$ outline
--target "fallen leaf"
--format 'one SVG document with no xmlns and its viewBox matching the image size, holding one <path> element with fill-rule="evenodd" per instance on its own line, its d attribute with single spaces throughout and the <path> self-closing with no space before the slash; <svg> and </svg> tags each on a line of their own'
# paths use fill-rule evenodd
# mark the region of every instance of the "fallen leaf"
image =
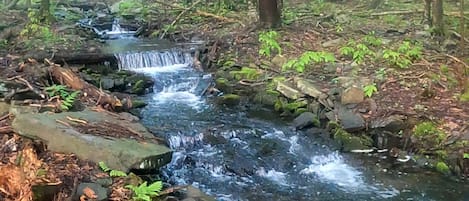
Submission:
<svg viewBox="0 0 469 201">
<path fill-rule="evenodd" d="M 98 197 L 94 191 L 90 188 L 89 187 L 85 187 L 83 190 L 83 194 L 87 197 L 92 199 L 96 199 Z"/>
</svg>

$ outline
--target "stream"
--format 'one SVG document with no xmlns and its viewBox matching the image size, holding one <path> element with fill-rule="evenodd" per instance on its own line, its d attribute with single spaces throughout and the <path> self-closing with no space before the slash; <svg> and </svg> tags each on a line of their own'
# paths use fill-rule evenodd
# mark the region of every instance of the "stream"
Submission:
<svg viewBox="0 0 469 201">
<path fill-rule="evenodd" d="M 376 159 L 385 155 L 374 157 L 358 154 L 347 154 L 338 152 L 330 143 L 321 136 L 321 130 L 313 130 L 306 132 L 296 131 L 271 110 L 261 109 L 253 109 L 227 108 L 213 103 L 210 98 L 201 96 L 204 90 L 212 81 L 210 74 L 196 71 L 192 66 L 192 54 L 173 44 L 157 42 L 153 43 L 130 38 L 108 41 L 133 49 L 121 49 L 115 54 L 119 62 L 119 68 L 143 73 L 153 76 L 155 80 L 154 93 L 146 95 L 143 99 L 149 104 L 141 111 L 143 118 L 142 123 L 159 136 L 165 138 L 170 147 L 174 150 L 172 162 L 161 169 L 164 180 L 175 185 L 191 184 L 219 200 L 296 200 L 339 200 L 419 200 L 423 201 L 440 200 L 469 200 L 468 184 L 454 182 L 437 174 L 420 172 L 400 172 L 391 168 L 385 169 Z"/>
</svg>

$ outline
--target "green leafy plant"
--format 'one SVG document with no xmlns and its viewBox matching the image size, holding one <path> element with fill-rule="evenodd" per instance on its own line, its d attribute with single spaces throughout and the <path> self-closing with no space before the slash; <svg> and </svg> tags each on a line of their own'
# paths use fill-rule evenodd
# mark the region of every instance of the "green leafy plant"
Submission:
<svg viewBox="0 0 469 201">
<path fill-rule="evenodd" d="M 151 197 L 154 196 L 158 196 L 161 191 L 163 187 L 163 183 L 161 181 L 157 181 L 149 185 L 148 185 L 146 181 L 144 182 L 138 186 L 132 185 L 126 185 L 125 187 L 132 190 L 134 192 L 133 199 L 137 201 L 152 201 Z"/>
<path fill-rule="evenodd" d="M 469 159 L 469 153 L 464 153 L 463 156 L 464 159 Z"/>
<path fill-rule="evenodd" d="M 98 163 L 98 165 L 101 169 L 101 170 L 105 172 L 109 172 L 109 176 L 114 177 L 125 177 L 128 175 L 125 172 L 117 170 L 113 170 L 108 167 L 105 163 L 101 161 L 101 162 Z"/>
<path fill-rule="evenodd" d="M 383 58 L 391 65 L 396 66 L 400 68 L 408 68 L 413 62 L 414 61 L 422 57 L 422 47 L 419 45 L 411 45 L 411 43 L 407 41 L 404 41 L 396 50 L 388 49 L 384 50 L 383 53 Z"/>
<path fill-rule="evenodd" d="M 241 70 L 237 71 L 230 71 L 230 73 L 235 79 L 239 80 L 243 79 L 254 80 L 258 78 L 260 74 L 257 70 L 252 68 L 246 67 L 242 67 Z"/>
<path fill-rule="evenodd" d="M 321 51 L 322 52 L 308 51 L 304 53 L 298 58 L 292 59 L 287 62 L 282 66 L 283 70 L 294 69 L 299 73 L 301 73 L 305 71 L 307 65 L 311 64 L 312 62 L 317 63 L 322 63 L 335 62 L 335 57 L 332 53 Z"/>
<path fill-rule="evenodd" d="M 44 89 L 48 93 L 49 97 L 51 97 L 58 96 L 61 101 L 61 102 L 60 106 L 62 110 L 66 111 L 72 108 L 74 103 L 76 99 L 80 93 L 80 91 L 73 91 L 71 92 L 66 86 L 62 85 L 53 85 Z"/>
<path fill-rule="evenodd" d="M 270 57 L 272 56 L 272 51 L 275 49 L 280 56 L 282 53 L 281 47 L 277 41 L 279 37 L 279 36 L 278 32 L 274 31 L 269 31 L 267 32 L 260 32 L 259 37 L 259 41 L 261 44 L 259 51 L 259 55 Z"/>
<path fill-rule="evenodd" d="M 358 43 L 354 40 L 350 40 L 347 44 L 347 45 L 341 48 L 340 47 L 340 52 L 342 55 L 351 57 L 355 63 L 359 64 L 363 62 L 366 57 L 369 56 L 373 57 L 376 55 L 373 51 L 368 48 L 368 46 L 362 43 Z"/>
<path fill-rule="evenodd" d="M 377 70 L 376 73 L 376 78 L 380 80 L 384 80 L 386 77 L 386 70 L 385 68 L 381 68 Z"/>
<path fill-rule="evenodd" d="M 378 91 L 378 90 L 375 83 L 367 85 L 363 88 L 366 98 L 367 97 L 371 97 L 374 93 Z"/>
<path fill-rule="evenodd" d="M 375 36 L 375 32 L 373 31 L 368 34 L 362 39 L 363 43 L 364 43 L 370 46 L 377 47 L 381 46 L 383 44 L 382 39 L 379 38 Z"/>
</svg>

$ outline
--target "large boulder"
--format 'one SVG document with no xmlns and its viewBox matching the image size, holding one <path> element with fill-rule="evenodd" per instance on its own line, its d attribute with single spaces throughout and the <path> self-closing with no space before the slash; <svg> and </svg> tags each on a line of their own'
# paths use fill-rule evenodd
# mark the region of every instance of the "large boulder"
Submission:
<svg viewBox="0 0 469 201">
<path fill-rule="evenodd" d="M 73 153 L 83 159 L 92 161 L 96 163 L 104 161 L 110 168 L 125 171 L 132 169 L 157 169 L 170 162 L 172 154 L 171 150 L 164 145 L 154 142 L 154 136 L 144 127 L 139 123 L 131 122 L 125 118 L 121 118 L 104 112 L 97 112 L 87 110 L 80 112 L 68 112 L 51 114 L 39 113 L 35 114 L 18 112 L 12 124 L 13 129 L 21 135 L 29 137 L 43 140 L 51 151 L 65 153 Z M 78 132 L 78 129 L 71 127 L 59 122 L 66 122 L 69 118 L 80 119 L 92 123 L 109 122 L 121 126 L 139 134 L 145 140 L 139 140 L 127 138 L 118 138 Z M 74 123 L 69 121 L 69 124 Z"/>
<path fill-rule="evenodd" d="M 285 82 L 278 81 L 277 84 L 276 90 L 280 92 L 283 95 L 288 98 L 295 100 L 299 98 L 304 97 L 304 94 L 303 94 L 299 91 L 290 85 L 289 83 Z"/>
<path fill-rule="evenodd" d="M 299 90 L 303 93 L 315 98 L 323 98 L 327 97 L 327 95 L 319 90 L 312 81 L 305 79 L 301 79 L 301 78 L 296 80 L 296 85 Z"/>
</svg>

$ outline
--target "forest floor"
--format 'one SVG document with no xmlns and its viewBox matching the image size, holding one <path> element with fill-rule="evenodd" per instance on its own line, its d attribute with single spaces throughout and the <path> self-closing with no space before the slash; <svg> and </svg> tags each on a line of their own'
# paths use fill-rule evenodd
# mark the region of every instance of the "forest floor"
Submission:
<svg viewBox="0 0 469 201">
<path fill-rule="evenodd" d="M 464 94 L 469 93 L 468 75 L 469 51 L 468 45 L 461 46 L 457 28 L 458 18 L 454 16 L 457 10 L 455 5 L 449 5 L 447 22 L 449 30 L 446 37 L 431 36 L 422 22 L 422 5 L 407 1 L 394 1 L 370 9 L 370 5 L 361 2 L 351 1 L 344 3 L 319 3 L 312 5 L 299 1 L 284 5 L 284 25 L 277 30 L 283 57 L 290 59 L 297 57 L 307 51 L 325 51 L 340 55 L 340 49 L 352 40 L 361 41 L 371 34 L 385 42 L 382 46 L 373 48 L 372 52 L 378 53 L 387 48 L 397 48 L 405 41 L 418 41 L 424 46 L 422 56 L 406 68 L 395 67 L 383 60 L 378 60 L 371 55 L 366 57 L 364 62 L 349 68 L 352 61 L 348 56 L 336 56 L 338 65 L 328 70 L 323 66 L 313 68 L 303 74 L 304 77 L 312 77 L 323 82 L 325 86 L 332 86 L 334 77 L 347 76 L 369 78 L 377 85 L 377 92 L 360 106 L 368 108 L 368 112 L 362 115 L 367 119 L 398 114 L 415 117 L 418 121 L 427 120 L 437 122 L 439 127 L 447 133 L 445 143 L 451 144 L 457 141 L 469 140 L 469 94 L 464 99 Z M 26 201 L 32 195 L 31 186 L 37 184 L 54 185 L 59 183 L 66 184 L 57 190 L 64 192 L 57 197 L 58 201 L 70 195 L 76 182 L 104 176 L 97 166 L 81 160 L 72 154 L 50 153 L 38 142 L 19 137 L 10 130 L 8 125 L 12 117 L 7 115 L 0 118 L 0 133 L 4 136 L 0 139 L 0 185 L 8 187 L 0 189 L 0 198 L 10 198 L 14 196 L 22 196 Z M 273 65 L 273 57 L 269 58 L 259 56 L 258 28 L 255 24 L 256 16 L 255 8 L 246 11 L 228 12 L 223 16 L 239 23 L 234 23 L 212 18 L 202 18 L 195 14 L 176 23 L 175 31 L 167 34 L 169 38 L 177 38 L 181 35 L 202 37 L 205 41 L 214 41 L 212 52 L 216 57 L 232 61 L 240 66 L 255 64 L 259 72 L 270 75 L 280 73 L 287 76 L 295 76 L 292 72 L 283 73 L 280 66 L 271 65 L 271 70 L 260 65 L 266 62 Z M 20 56 L 15 54 L 15 48 L 22 48 L 17 45 L 0 49 L 0 65 L 3 69 Z M 25 21 L 25 16 L 2 13 L 0 20 L 20 24 Z M 1 185 L 4 181 L 25 177 L 29 179 Z M 28 163 L 27 169 L 17 169 L 18 162 Z M 459 153 L 469 153 L 468 145 L 455 151 Z M 467 169 L 462 171 L 469 174 L 469 168 L 466 164 Z M 17 192 L 11 189 L 26 189 Z M 48 172 L 41 175 L 37 172 Z M 12 37 L 19 34 L 13 32 Z"/>
</svg>

